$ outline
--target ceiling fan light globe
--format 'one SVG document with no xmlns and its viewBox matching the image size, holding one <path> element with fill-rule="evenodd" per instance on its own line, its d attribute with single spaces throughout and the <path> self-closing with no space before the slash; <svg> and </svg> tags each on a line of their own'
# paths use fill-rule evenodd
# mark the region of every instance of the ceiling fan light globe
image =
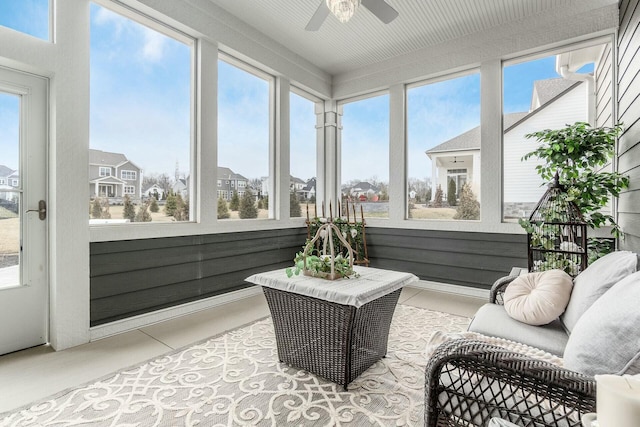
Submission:
<svg viewBox="0 0 640 427">
<path fill-rule="evenodd" d="M 332 13 L 338 18 L 341 23 L 347 23 L 354 14 L 360 3 L 360 0 L 326 0 L 327 6 Z"/>
</svg>

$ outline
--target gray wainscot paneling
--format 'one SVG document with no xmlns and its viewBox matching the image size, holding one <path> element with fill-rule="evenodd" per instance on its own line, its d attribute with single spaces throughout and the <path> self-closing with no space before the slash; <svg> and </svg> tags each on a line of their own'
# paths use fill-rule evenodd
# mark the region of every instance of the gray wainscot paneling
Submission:
<svg viewBox="0 0 640 427">
<path fill-rule="evenodd" d="M 306 237 L 306 228 L 261 231 L 107 242 L 96 242 L 90 244 L 91 286 L 90 304 L 91 326 L 94 326 L 180 304 L 217 295 L 251 286 L 243 280 L 251 274 L 292 265 L 293 258 L 303 245 Z"/>
<path fill-rule="evenodd" d="M 252 286 L 243 280 L 253 273 L 290 266 L 296 252 L 300 250 L 306 238 L 306 228 L 247 232 L 109 242 L 91 243 L 91 325 L 94 326 L 172 306 Z M 412 272 L 422 279 L 487 289 L 496 279 L 509 273 L 512 266 L 526 266 L 526 235 L 518 235 L 367 227 L 368 249 L 372 267 Z"/>
<path fill-rule="evenodd" d="M 630 176 L 630 188 L 620 195 L 618 202 L 618 221 L 625 234 L 625 238 L 620 241 L 619 248 L 640 252 L 640 6 L 638 0 L 620 2 L 620 25 L 618 36 L 618 120 L 624 124 L 625 131 L 620 139 L 618 151 L 618 171 Z"/>
<path fill-rule="evenodd" d="M 368 250 L 371 266 L 411 272 L 424 280 L 488 289 L 497 278 L 507 275 L 514 266 L 527 267 L 527 256 L 526 235 L 423 230 L 407 229 L 373 228 L 368 227 L 366 231 Z"/>
</svg>

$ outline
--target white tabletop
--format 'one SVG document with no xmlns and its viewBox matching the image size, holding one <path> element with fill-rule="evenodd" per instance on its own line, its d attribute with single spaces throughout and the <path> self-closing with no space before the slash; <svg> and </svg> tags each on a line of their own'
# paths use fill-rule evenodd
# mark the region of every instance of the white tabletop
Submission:
<svg viewBox="0 0 640 427">
<path fill-rule="evenodd" d="M 413 282 L 417 281 L 418 277 L 410 273 L 393 271 L 359 266 L 354 266 L 354 270 L 358 273 L 359 277 L 344 278 L 333 280 L 329 280 L 307 276 L 301 273 L 288 278 L 284 269 L 255 274 L 245 279 L 248 282 L 263 286 L 325 300 L 330 302 L 358 307 L 397 290 Z"/>
</svg>

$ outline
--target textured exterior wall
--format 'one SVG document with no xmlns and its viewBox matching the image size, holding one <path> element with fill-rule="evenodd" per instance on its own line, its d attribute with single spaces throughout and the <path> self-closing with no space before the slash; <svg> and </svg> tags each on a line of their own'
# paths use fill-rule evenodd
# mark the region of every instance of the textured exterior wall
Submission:
<svg viewBox="0 0 640 427">
<path fill-rule="evenodd" d="M 243 280 L 253 273 L 291 266 L 296 252 L 300 250 L 306 238 L 306 228 L 261 231 L 108 242 L 91 243 L 91 327 L 117 320 L 200 299 L 214 296 L 251 286 Z"/>
<path fill-rule="evenodd" d="M 625 238 L 620 241 L 619 248 L 640 252 L 640 57 L 640 8 L 638 0 L 621 1 L 620 8 L 620 24 L 618 40 L 618 118 L 624 125 L 625 131 L 620 139 L 618 151 L 618 170 L 630 176 L 630 188 L 620 195 L 618 205 L 618 221 L 625 234 Z"/>
</svg>

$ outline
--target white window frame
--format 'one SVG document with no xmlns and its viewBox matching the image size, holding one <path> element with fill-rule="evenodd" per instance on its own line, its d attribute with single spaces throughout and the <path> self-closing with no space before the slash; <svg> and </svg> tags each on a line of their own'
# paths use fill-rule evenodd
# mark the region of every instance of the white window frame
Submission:
<svg viewBox="0 0 640 427">
<path fill-rule="evenodd" d="M 333 189 L 336 200 L 340 200 L 342 192 L 342 178 L 341 174 L 342 170 L 342 118 L 344 105 L 386 95 L 389 97 L 389 107 L 388 111 L 389 117 L 389 142 L 391 141 L 391 107 L 391 90 L 385 89 L 343 99 L 337 101 L 337 108 L 338 114 L 337 125 L 338 129 L 337 136 L 337 147 L 335 162 L 335 175 L 336 177 L 335 188 Z M 387 221 L 391 216 L 392 207 L 390 198 L 388 213 L 389 217 L 385 217 L 380 220 Z M 388 156 L 387 163 L 389 163 L 392 152 L 392 147 L 390 143 L 388 149 Z M 390 191 L 392 177 L 390 172 L 387 185 Z M 375 223 L 379 219 L 368 217 L 367 222 L 371 220 Z"/>
<path fill-rule="evenodd" d="M 99 176 L 102 177 L 112 176 L 112 175 L 111 171 L 112 169 L 111 167 L 101 166 L 99 168 Z"/>
<path fill-rule="evenodd" d="M 269 182 L 275 183 L 277 174 L 276 167 L 275 146 L 276 144 L 275 139 L 276 102 L 276 77 L 269 73 L 224 51 L 219 52 L 218 60 L 222 61 L 267 82 L 269 86 L 269 145 L 268 149 L 269 157 L 269 174 L 270 178 Z M 270 200 L 268 220 L 262 220 L 260 221 L 276 220 L 275 208 L 277 205 L 277 200 Z M 274 193 L 275 188 L 274 184 L 271 184 L 270 194 Z M 239 198 L 245 193 L 238 192 Z"/>
<path fill-rule="evenodd" d="M 330 163 L 325 161 L 324 129 L 320 128 L 318 120 L 321 120 L 324 124 L 324 101 L 301 88 L 292 84 L 290 87 L 290 92 L 309 101 L 314 103 L 314 112 L 316 116 L 316 156 L 315 177 L 317 182 L 321 180 L 324 181 L 324 178 L 327 173 L 326 166 Z M 325 202 L 322 199 L 315 201 L 321 203 Z M 389 93 L 387 90 L 382 93 Z M 322 110 L 322 114 L 318 112 Z M 338 183 L 340 189 L 340 183 Z"/>
<path fill-rule="evenodd" d="M 129 170 L 121 170 L 120 177 L 122 180 L 133 181 L 137 180 L 137 171 Z"/>
<path fill-rule="evenodd" d="M 503 58 L 500 64 L 500 81 L 502 98 L 504 97 L 504 83 L 503 79 L 505 67 L 533 61 L 553 55 L 575 51 L 580 49 L 609 43 L 612 47 L 612 70 L 615 69 L 615 53 L 617 40 L 612 34 L 573 43 L 569 42 L 549 48 L 543 48 L 531 53 L 519 53 Z M 505 201 L 501 197 L 499 206 L 500 216 L 500 220 L 503 225 L 508 226 L 517 225 L 516 221 L 510 221 L 505 219 L 504 214 L 504 207 Z M 500 149 L 502 154 L 504 148 L 504 128 L 500 128 Z M 615 88 L 615 72 L 611 77 L 612 101 L 616 95 Z M 615 216 L 617 212 L 617 207 L 615 201 L 611 206 L 611 215 Z M 504 194 L 504 183 L 505 177 L 503 173 L 501 177 L 501 193 Z M 500 114 L 504 115 L 503 99 L 500 102 Z M 616 117 L 615 104 L 612 113 L 612 118 Z M 500 169 L 504 169 L 504 165 L 501 161 Z M 610 228 L 603 227 L 604 231 Z M 613 155 L 615 160 L 616 154 Z"/>
<path fill-rule="evenodd" d="M 123 191 L 124 194 L 127 195 L 135 195 L 135 186 L 131 186 L 125 185 Z"/>
<path fill-rule="evenodd" d="M 0 178 L 0 185 L 4 185 L 6 182 L 4 178 Z"/>
<path fill-rule="evenodd" d="M 19 184 L 19 180 L 17 179 L 12 179 L 11 183 L 12 183 L 11 185 L 15 187 L 17 187 Z"/>
<path fill-rule="evenodd" d="M 196 119 L 200 111 L 199 103 L 212 104 L 208 101 L 199 100 L 197 91 L 201 89 L 197 83 L 200 72 L 199 68 L 201 63 L 207 60 L 202 56 L 207 56 L 210 60 L 217 60 L 218 51 L 211 45 L 200 41 L 200 34 L 185 27 L 177 28 L 157 17 L 152 17 L 139 10 L 120 1 L 104 0 L 90 0 L 95 4 L 99 5 L 188 46 L 191 52 L 190 63 L 190 98 L 189 102 L 191 106 L 189 152 L 190 158 L 189 208 L 190 220 L 181 222 L 136 224 L 132 223 L 115 225 L 103 224 L 90 226 L 91 242 L 119 240 L 126 240 L 134 238 L 163 237 L 201 233 L 202 229 L 197 222 L 201 222 L 200 213 L 209 214 L 207 209 L 200 209 L 201 202 L 198 198 L 198 191 L 201 175 L 198 156 L 200 152 L 200 141 L 205 140 L 212 134 L 212 130 L 203 131 L 195 126 L 198 124 Z M 204 173 L 211 179 L 215 175 Z M 213 211 L 211 215 L 213 219 L 217 214 Z M 206 53 L 200 51 L 201 47 Z M 201 77 L 205 80 L 209 77 Z"/>
</svg>

